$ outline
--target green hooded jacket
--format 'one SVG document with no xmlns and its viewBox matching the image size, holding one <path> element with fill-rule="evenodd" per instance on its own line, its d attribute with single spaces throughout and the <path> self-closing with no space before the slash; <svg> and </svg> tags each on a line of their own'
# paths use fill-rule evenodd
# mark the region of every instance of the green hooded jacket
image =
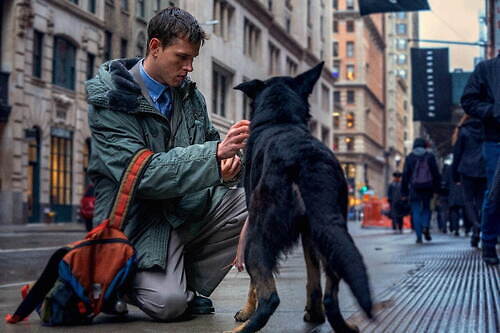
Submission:
<svg viewBox="0 0 500 333">
<path fill-rule="evenodd" d="M 94 222 L 98 223 L 109 216 L 122 174 L 134 153 L 143 148 L 151 149 L 154 154 L 139 183 L 124 226 L 124 231 L 136 249 L 139 262 L 139 269 L 149 269 L 156 266 L 165 269 L 167 262 L 167 249 L 170 230 L 183 227 L 188 231 L 183 233 L 195 238 L 207 218 L 207 212 L 219 203 L 229 187 L 239 180 L 223 184 L 216 152 L 220 136 L 209 120 L 204 99 L 194 83 L 187 79 L 180 87 L 172 89 L 173 103 L 173 112 L 170 120 L 165 117 L 154 107 L 138 73 L 138 58 L 112 60 L 100 66 L 97 76 L 86 83 L 89 125 L 92 133 L 91 152 L 88 174 L 95 186 L 96 200 Z"/>
</svg>

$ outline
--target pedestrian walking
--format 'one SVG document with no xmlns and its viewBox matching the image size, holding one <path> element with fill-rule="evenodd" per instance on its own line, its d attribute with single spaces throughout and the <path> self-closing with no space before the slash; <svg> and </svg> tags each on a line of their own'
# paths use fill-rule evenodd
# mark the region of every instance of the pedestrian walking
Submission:
<svg viewBox="0 0 500 333">
<path fill-rule="evenodd" d="M 401 182 L 402 172 L 393 172 L 393 181 L 389 184 L 387 194 L 388 200 L 390 207 L 390 217 L 392 221 L 393 229 L 394 230 L 399 233 L 403 233 L 403 217 L 408 214 L 406 210 L 407 202 L 402 199 L 401 190 Z"/>
<path fill-rule="evenodd" d="M 454 233 L 455 236 L 459 236 L 460 224 L 461 219 L 464 223 L 465 234 L 467 235 L 472 227 L 471 222 L 470 224 L 465 213 L 465 209 L 464 190 L 462 184 L 453 180 L 453 174 L 452 165 L 445 164 L 443 168 L 443 176 L 444 182 L 448 192 L 448 203 L 449 225 L 450 232 Z"/>
<path fill-rule="evenodd" d="M 462 118 L 455 131 L 452 140 L 453 146 L 453 156 L 452 173 L 454 182 L 461 183 L 463 187 L 465 212 L 466 219 L 472 226 L 471 247 L 477 247 L 480 239 L 481 208 L 483 203 L 484 193 L 486 189 L 486 174 L 483 156 L 481 152 L 483 143 L 482 134 L 482 124 L 480 120 L 465 114 Z"/>
<path fill-rule="evenodd" d="M 178 8 L 167 8 L 158 12 L 148 23 L 148 38 L 145 58 L 121 59 L 111 60 L 100 66 L 97 76 L 86 83 L 89 107 L 89 123 L 92 135 L 92 150 L 88 172 L 95 186 L 96 199 L 94 221 L 104 221 L 110 210 L 122 175 L 131 157 L 138 151 L 145 148 L 153 151 L 154 155 L 142 174 L 123 230 L 135 248 L 138 261 L 137 271 L 124 298 L 128 302 L 135 305 L 156 320 L 172 320 L 184 315 L 210 313 L 214 311 L 211 300 L 200 295 L 208 297 L 227 274 L 235 257 L 240 232 L 247 215 L 243 189 L 231 189 L 240 179 L 242 164 L 238 155 L 249 135 L 249 121 L 241 121 L 232 126 L 223 141 L 209 119 L 204 97 L 187 75 L 193 71 L 193 62 L 206 38 L 206 34 L 192 15 Z M 120 300 L 113 309 L 119 310 Z"/>
<path fill-rule="evenodd" d="M 500 143 L 500 53 L 497 57 L 480 62 L 475 68 L 465 88 L 461 101 L 462 106 L 465 112 L 472 117 L 481 120 L 483 127 L 483 139 L 482 152 L 485 164 L 487 187 L 484 197 L 482 209 L 481 225 L 482 255 L 485 263 L 498 266 L 499 260 L 496 250 L 497 237 L 500 235 L 500 202 L 491 194 L 498 190 L 498 183 L 494 182 L 495 172 L 499 173 Z"/>
<path fill-rule="evenodd" d="M 422 138 L 418 138 L 414 140 L 412 152 L 405 158 L 401 190 L 403 199 L 409 199 L 414 228 L 416 233 L 416 243 L 422 243 L 422 233 L 427 241 L 431 241 L 430 228 L 430 219 L 431 215 L 430 202 L 434 194 L 439 189 L 441 178 L 434 155 L 426 150 L 426 141 Z"/>
</svg>

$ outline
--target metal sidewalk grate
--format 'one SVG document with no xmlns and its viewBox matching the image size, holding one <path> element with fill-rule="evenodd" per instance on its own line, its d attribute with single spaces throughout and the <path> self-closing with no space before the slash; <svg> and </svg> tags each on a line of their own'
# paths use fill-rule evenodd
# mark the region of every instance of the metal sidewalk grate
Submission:
<svg viewBox="0 0 500 333">
<path fill-rule="evenodd" d="M 500 272 L 498 267 L 489 267 L 482 262 L 481 251 L 465 248 L 463 243 L 459 244 L 448 245 L 444 248 L 425 246 L 415 249 L 395 261 L 401 263 L 414 263 L 418 266 L 396 285 L 376 298 L 384 300 L 389 300 L 390 305 L 377 312 L 377 322 L 362 321 L 357 323 L 362 332 L 412 332 L 495 333 L 500 332 Z"/>
</svg>

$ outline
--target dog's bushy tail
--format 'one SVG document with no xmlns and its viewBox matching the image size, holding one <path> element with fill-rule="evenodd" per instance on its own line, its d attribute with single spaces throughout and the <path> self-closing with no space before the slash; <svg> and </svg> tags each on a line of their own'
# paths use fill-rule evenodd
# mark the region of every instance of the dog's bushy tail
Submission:
<svg viewBox="0 0 500 333">
<path fill-rule="evenodd" d="M 316 223 L 310 219 L 311 235 L 317 249 L 325 261 L 326 265 L 346 281 L 359 304 L 369 318 L 372 318 L 372 300 L 370 292 L 369 282 L 366 268 L 361 255 L 344 225 L 332 224 Z"/>
<path fill-rule="evenodd" d="M 299 195 L 303 202 L 308 221 L 308 225 L 314 245 L 325 261 L 327 266 L 347 282 L 359 304 L 369 318 L 372 318 L 372 302 L 367 271 L 361 255 L 348 232 L 346 219 L 347 201 L 343 196 L 347 196 L 347 185 L 339 179 L 331 178 L 321 182 L 318 176 L 310 179 L 298 179 Z M 335 170 L 331 172 L 326 164 L 325 170 L 316 169 L 316 173 L 329 175 L 334 174 Z M 304 174 L 314 174 L 312 170 L 305 170 Z"/>
</svg>

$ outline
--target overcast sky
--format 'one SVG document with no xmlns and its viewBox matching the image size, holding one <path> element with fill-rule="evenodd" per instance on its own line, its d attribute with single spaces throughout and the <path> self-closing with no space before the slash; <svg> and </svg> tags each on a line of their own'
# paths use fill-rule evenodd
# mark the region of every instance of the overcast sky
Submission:
<svg viewBox="0 0 500 333">
<path fill-rule="evenodd" d="M 477 42 L 479 38 L 479 14 L 484 5 L 485 0 L 428 0 L 432 11 L 424 11 L 420 12 L 420 39 L 446 40 L 455 41 Z M 467 46 L 461 46 L 420 43 L 421 47 L 450 47 L 450 69 L 459 68 L 469 71 L 473 69 L 473 62 L 475 57 L 479 56 L 479 47 Z"/>
</svg>

